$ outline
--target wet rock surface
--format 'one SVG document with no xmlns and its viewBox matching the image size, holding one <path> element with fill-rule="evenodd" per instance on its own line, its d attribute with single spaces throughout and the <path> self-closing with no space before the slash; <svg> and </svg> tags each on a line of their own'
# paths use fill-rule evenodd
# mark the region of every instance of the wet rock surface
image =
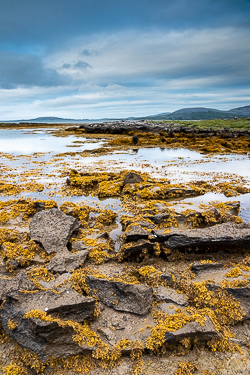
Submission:
<svg viewBox="0 0 250 375">
<path fill-rule="evenodd" d="M 66 215 L 62 212 L 55 208 L 49 210 L 38 212 L 33 218 L 30 224 L 30 235 L 32 239 L 42 244 L 45 250 L 49 254 L 57 252 L 66 247 L 70 237 L 74 231 L 80 227 L 80 223 L 76 219 L 71 216 Z"/>
</svg>

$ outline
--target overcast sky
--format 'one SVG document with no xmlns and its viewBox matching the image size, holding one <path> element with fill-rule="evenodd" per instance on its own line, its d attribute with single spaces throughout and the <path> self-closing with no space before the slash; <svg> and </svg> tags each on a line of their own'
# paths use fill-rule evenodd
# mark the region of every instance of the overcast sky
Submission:
<svg viewBox="0 0 250 375">
<path fill-rule="evenodd" d="M 0 120 L 26 119 L 43 116 L 53 116 L 78 119 L 89 118 L 142 116 L 172 111 L 186 107 L 207 107 L 225 110 L 250 104 L 250 0 L 73 0 L 0 0 Z"/>
</svg>

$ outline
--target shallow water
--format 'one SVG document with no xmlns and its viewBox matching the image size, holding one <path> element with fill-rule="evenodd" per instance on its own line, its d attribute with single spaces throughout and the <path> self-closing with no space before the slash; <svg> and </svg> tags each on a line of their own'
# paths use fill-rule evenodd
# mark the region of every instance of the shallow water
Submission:
<svg viewBox="0 0 250 375">
<path fill-rule="evenodd" d="M 30 131 L 30 129 L 0 129 L 0 152 L 13 154 L 14 155 L 20 154 L 31 155 L 29 154 L 44 152 L 44 153 L 53 152 L 53 153 L 75 151 L 91 150 L 95 148 L 99 147 L 103 144 L 102 142 L 94 143 L 85 143 L 79 147 L 74 147 L 74 141 L 78 141 L 80 139 L 72 135 L 67 136 L 69 137 L 56 137 L 52 135 L 41 129 L 40 130 Z M 86 138 L 81 138 L 81 141 L 86 141 Z"/>
</svg>

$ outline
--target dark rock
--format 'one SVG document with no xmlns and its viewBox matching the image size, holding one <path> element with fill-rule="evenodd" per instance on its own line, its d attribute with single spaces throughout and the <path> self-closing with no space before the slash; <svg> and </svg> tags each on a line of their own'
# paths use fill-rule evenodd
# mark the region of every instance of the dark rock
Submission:
<svg viewBox="0 0 250 375">
<path fill-rule="evenodd" d="M 148 239 L 148 237 L 150 234 L 151 233 L 147 230 L 138 225 L 133 225 L 124 233 L 125 241 L 128 242 L 136 241 L 142 239 Z"/>
<path fill-rule="evenodd" d="M 155 224 L 159 224 L 163 222 L 164 220 L 169 218 L 170 214 L 167 212 L 163 213 L 162 213 L 154 215 L 151 219 Z"/>
<path fill-rule="evenodd" d="M 46 267 L 49 271 L 60 273 L 68 272 L 72 272 L 74 270 L 78 268 L 84 263 L 89 252 L 86 250 L 79 251 L 78 253 L 74 254 L 66 250 L 63 251 L 55 255 L 50 261 Z"/>
<path fill-rule="evenodd" d="M 52 209 L 39 212 L 34 215 L 30 224 L 30 235 L 32 239 L 42 244 L 45 250 L 49 254 L 59 251 L 66 247 L 69 240 L 74 230 L 78 229 L 80 227 L 80 223 L 74 217 L 65 215 L 65 214 L 57 209 L 53 208 Z"/>
<path fill-rule="evenodd" d="M 223 223 L 208 228 L 200 229 L 194 229 L 183 231 L 174 230 L 164 236 L 164 233 L 159 234 L 159 230 L 154 232 L 161 241 L 164 237 L 168 239 L 163 243 L 166 247 L 172 250 L 174 249 L 189 248 L 209 248 L 217 247 L 223 245 L 231 246 L 234 245 L 240 245 L 246 248 L 250 248 L 250 224 Z"/>
<path fill-rule="evenodd" d="M 154 292 L 155 297 L 158 302 L 167 302 L 172 303 L 183 306 L 187 306 L 188 304 L 187 298 L 185 294 L 179 293 L 174 289 L 169 288 L 161 286 L 160 286 L 154 289 L 155 294 Z"/>
<path fill-rule="evenodd" d="M 120 251 L 124 253 L 124 256 L 127 256 L 136 254 L 141 253 L 145 250 L 150 251 L 154 251 L 155 249 L 155 244 L 147 240 L 140 240 L 136 242 L 132 242 L 121 247 Z"/>
<path fill-rule="evenodd" d="M 136 314 L 143 315 L 147 313 L 151 307 L 153 301 L 152 290 L 149 286 L 140 284 L 129 284 L 121 282 L 112 281 L 106 280 L 108 279 L 97 278 L 93 276 L 87 276 L 86 282 L 92 293 L 102 302 L 108 306 L 121 311 L 130 312 Z"/>
<path fill-rule="evenodd" d="M 142 177 L 138 174 L 132 172 L 128 172 L 123 181 L 123 182 L 124 187 L 126 184 L 132 184 L 139 183 L 143 181 Z"/>
<path fill-rule="evenodd" d="M 191 271 L 197 273 L 201 271 L 207 271 L 220 268 L 224 265 L 221 263 L 208 263 L 194 262 L 192 266 L 191 267 Z"/>
<path fill-rule="evenodd" d="M 167 272 L 165 272 L 161 274 L 160 278 L 166 282 L 167 282 L 168 285 L 172 284 L 173 280 L 173 276 L 169 273 Z"/>
<path fill-rule="evenodd" d="M 219 334 L 215 329 L 210 318 L 206 317 L 206 321 L 204 325 L 202 326 L 197 322 L 191 322 L 187 324 L 183 327 L 174 332 L 166 332 L 165 335 L 166 344 L 173 345 L 182 340 L 186 338 L 195 339 L 197 339 L 204 342 L 208 341 L 214 338 L 220 338 Z"/>
<path fill-rule="evenodd" d="M 133 135 L 132 140 L 132 142 L 135 146 L 138 142 L 138 135 Z"/>
</svg>

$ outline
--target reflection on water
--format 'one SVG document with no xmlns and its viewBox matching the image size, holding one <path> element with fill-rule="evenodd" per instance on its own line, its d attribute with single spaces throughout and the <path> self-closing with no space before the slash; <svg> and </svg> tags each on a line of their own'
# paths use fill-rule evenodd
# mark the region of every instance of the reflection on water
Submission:
<svg viewBox="0 0 250 375">
<path fill-rule="evenodd" d="M 56 137 L 42 130 L 34 132 L 27 132 L 27 129 L 0 129 L 0 152 L 6 153 L 17 154 L 25 154 L 29 155 L 33 153 L 44 152 L 61 152 L 91 150 L 99 147 L 103 144 L 102 142 L 94 143 L 86 143 L 76 148 L 73 143 L 73 142 L 80 139 L 78 138 L 72 135 L 65 137 Z M 84 142 L 86 139 L 81 137 L 80 140 Z"/>
</svg>

